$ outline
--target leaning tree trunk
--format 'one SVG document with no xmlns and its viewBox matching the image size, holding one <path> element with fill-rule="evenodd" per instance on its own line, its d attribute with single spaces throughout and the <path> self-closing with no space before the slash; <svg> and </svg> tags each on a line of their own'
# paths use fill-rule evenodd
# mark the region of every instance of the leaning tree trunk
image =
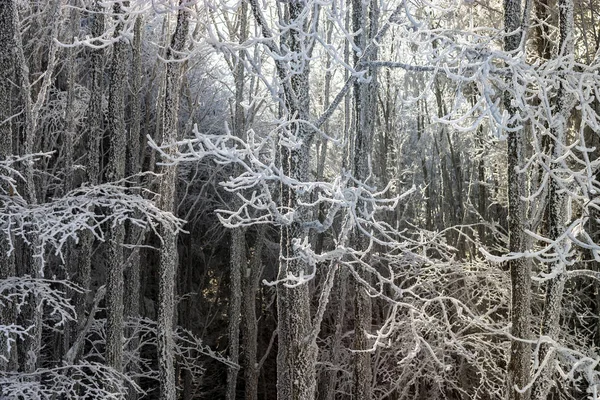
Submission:
<svg viewBox="0 0 600 400">
<path fill-rule="evenodd" d="M 565 217 L 567 213 L 565 192 L 561 188 L 561 184 L 557 180 L 562 178 L 562 159 L 565 153 L 567 126 L 571 110 L 569 104 L 569 96 L 565 91 L 562 82 L 569 71 L 561 67 L 560 74 L 561 79 L 556 96 L 555 117 L 556 121 L 555 126 L 551 131 L 551 137 L 555 138 L 552 151 L 552 160 L 549 168 L 553 172 L 550 178 L 547 209 L 548 219 L 548 232 L 550 240 L 555 241 L 565 232 Z M 549 265 L 549 271 L 553 276 L 547 283 L 543 318 L 542 319 L 541 335 L 557 340 L 560 332 L 560 318 L 564 288 L 566 280 L 566 266 L 564 261 L 568 252 L 567 238 L 555 244 L 554 250 L 558 256 L 556 261 Z M 545 342 L 540 345 L 538 357 L 541 364 L 546 357 L 550 358 L 543 366 L 540 374 L 532 388 L 532 400 L 547 400 L 550 391 L 555 384 L 553 362 L 552 345 Z M 574 28 L 572 0 L 559 0 L 560 39 L 559 44 L 560 51 L 559 56 L 566 58 L 571 57 L 573 53 L 573 40 Z"/>
<path fill-rule="evenodd" d="M 107 172 L 107 180 L 113 182 L 121 180 L 125 177 L 126 151 L 127 137 L 125 122 L 126 53 L 128 46 L 124 37 L 120 37 L 123 29 L 123 22 L 118 22 L 114 35 L 117 40 L 113 46 L 113 51 L 110 78 L 108 110 L 108 127 L 110 143 Z M 108 273 L 106 291 L 107 320 L 106 327 L 106 347 L 105 356 L 107 364 L 118 371 L 122 371 L 123 355 L 123 314 L 124 306 L 123 299 L 124 295 L 123 280 L 124 262 L 123 245 L 125 237 L 125 230 L 124 225 L 115 222 L 108 228 L 107 237 L 108 246 L 107 251 Z M 120 3 L 115 3 L 114 12 L 117 18 L 123 18 L 123 10 Z"/>
<path fill-rule="evenodd" d="M 176 233 L 166 227 L 162 227 L 158 230 L 162 238 L 159 260 L 159 301 L 157 333 L 160 393 L 160 400 L 176 400 L 174 345 L 175 285 L 175 277 L 178 257 L 177 252 Z M 189 25 L 189 11 L 185 6 L 185 0 L 180 0 L 176 28 L 166 55 L 167 61 L 164 88 L 164 102 L 162 108 L 162 146 L 171 145 L 177 140 L 178 126 L 179 99 L 182 71 L 182 53 L 186 47 Z M 173 212 L 175 204 L 176 174 L 176 166 L 171 165 L 162 167 L 159 190 L 160 196 L 159 206 L 164 211 Z"/>
<path fill-rule="evenodd" d="M 529 391 L 521 393 L 514 388 L 525 388 L 530 378 L 531 348 L 529 343 L 522 342 L 518 339 L 529 339 L 531 334 L 530 330 L 531 304 L 531 267 L 528 261 L 522 258 L 518 258 L 508 261 L 511 278 L 512 299 L 511 308 L 512 329 L 511 333 L 516 339 L 511 342 L 510 362 L 508 368 L 508 387 L 510 399 L 525 400 L 530 397 Z M 525 242 L 523 222 L 524 215 L 521 197 L 524 193 L 521 177 L 518 171 L 521 164 L 522 141 L 523 129 L 517 131 L 512 129 L 508 133 L 508 191 L 509 213 L 509 251 L 515 253 L 522 253 L 525 249 Z M 504 50 L 512 56 L 516 56 L 521 43 L 521 0 L 504 0 L 504 15 L 505 29 Z M 504 95 L 504 105 L 509 114 L 511 127 L 519 124 L 515 121 L 518 111 L 512 104 L 512 95 L 507 91 Z"/>
</svg>

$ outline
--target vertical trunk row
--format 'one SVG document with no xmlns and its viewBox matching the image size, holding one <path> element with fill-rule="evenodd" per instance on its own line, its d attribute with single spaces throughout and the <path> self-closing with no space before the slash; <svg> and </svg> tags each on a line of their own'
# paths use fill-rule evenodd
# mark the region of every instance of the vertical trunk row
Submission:
<svg viewBox="0 0 600 400">
<path fill-rule="evenodd" d="M 159 260 L 159 299 L 157 328 L 160 394 L 160 400 L 176 400 L 176 388 L 174 362 L 174 343 L 173 332 L 175 304 L 175 276 L 178 258 L 177 252 L 176 233 L 164 228 L 159 228 L 162 239 Z M 182 53 L 186 48 L 189 26 L 189 10 L 185 8 L 186 0 L 180 0 L 176 27 L 166 54 L 167 63 L 165 76 L 163 104 L 162 109 L 162 145 L 171 144 L 177 140 L 178 132 L 178 122 L 179 102 L 182 71 Z M 177 168 L 173 166 L 162 166 L 159 191 L 160 197 L 159 205 L 162 210 L 174 212 Z"/>
<path fill-rule="evenodd" d="M 525 249 L 525 242 L 523 226 L 524 209 L 521 197 L 524 193 L 522 179 L 518 171 L 521 164 L 522 141 L 523 129 L 518 131 L 512 130 L 508 132 L 508 172 L 509 232 L 509 252 L 522 253 Z M 516 339 L 529 339 L 531 335 L 530 329 L 531 303 L 531 267 L 528 261 L 522 258 L 518 258 L 508 262 L 511 278 L 512 300 L 511 306 L 512 334 Z M 530 397 L 529 391 L 521 394 L 514 387 L 524 388 L 530 379 L 531 345 L 514 339 L 511 344 L 510 362 L 508 369 L 509 394 L 511 399 L 524 400 Z M 521 43 L 521 0 L 504 0 L 504 18 L 505 28 L 504 51 L 518 57 L 517 53 Z M 511 128 L 520 124 L 517 120 L 518 111 L 512 104 L 512 95 L 507 91 L 504 95 L 504 105 L 509 114 Z"/>
<path fill-rule="evenodd" d="M 569 95 L 564 90 L 563 84 L 560 82 L 556 96 L 554 124 L 551 134 L 555 141 L 552 147 L 552 154 L 550 168 L 553 173 L 549 183 L 548 203 L 547 207 L 548 221 L 548 234 L 550 239 L 555 241 L 565 232 L 566 200 L 566 194 L 561 189 L 561 184 L 556 180 L 561 178 L 562 165 L 560 160 L 564 155 L 569 118 L 571 111 L 569 107 Z M 557 255 L 557 260 L 549 265 L 549 272 L 554 275 L 547 283 L 541 334 L 557 340 L 560 332 L 560 316 L 562 308 L 562 301 L 566 277 L 566 268 L 565 261 L 568 251 L 567 238 L 555 244 L 554 250 Z M 559 49 L 559 57 L 567 58 L 573 54 L 573 38 L 574 28 L 572 0 L 559 0 L 559 28 L 560 34 Z M 540 376 L 532 387 L 532 400 L 545 400 L 555 384 L 553 362 L 554 356 L 549 354 L 553 347 L 547 343 L 541 343 L 538 358 L 542 362 L 546 357 L 550 357 L 549 361 L 542 369 Z M 560 72 L 561 82 L 569 72 L 563 68 Z"/>
</svg>

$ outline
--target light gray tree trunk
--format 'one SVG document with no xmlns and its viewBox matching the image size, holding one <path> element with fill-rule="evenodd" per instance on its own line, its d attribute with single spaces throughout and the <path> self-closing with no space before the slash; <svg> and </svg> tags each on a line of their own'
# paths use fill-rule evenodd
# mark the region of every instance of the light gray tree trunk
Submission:
<svg viewBox="0 0 600 400">
<path fill-rule="evenodd" d="M 561 190 L 561 186 L 557 179 L 562 177 L 561 171 L 563 167 L 560 160 L 564 155 L 569 118 L 571 113 L 569 96 L 565 91 L 561 82 L 556 95 L 555 119 L 558 120 L 551 132 L 555 140 L 552 149 L 552 161 L 549 169 L 554 172 L 550 178 L 547 209 L 548 221 L 548 233 L 551 240 L 556 241 L 565 231 L 565 218 L 567 214 L 566 194 Z M 548 281 L 547 285 L 541 331 L 541 335 L 549 337 L 555 340 L 559 339 L 563 293 L 566 280 L 566 266 L 563 260 L 559 260 L 549 265 L 549 273 L 555 273 L 553 278 Z M 541 364 L 545 358 L 549 358 L 540 375 L 532 387 L 532 400 L 546 400 L 551 390 L 555 386 L 553 361 L 555 357 L 551 352 L 553 347 L 547 343 L 542 343 L 539 350 L 538 359 Z M 573 54 L 573 37 L 574 33 L 573 0 L 558 0 L 560 33 L 559 48 L 559 57 L 567 57 Z M 566 257 L 568 243 L 566 239 L 556 244 L 555 252 Z M 562 80 L 569 71 L 562 67 L 560 73 Z"/>
<path fill-rule="evenodd" d="M 509 251 L 519 253 L 525 250 L 525 241 L 523 228 L 524 208 L 521 198 L 524 193 L 522 179 L 518 171 L 521 165 L 522 139 L 523 131 L 509 131 L 507 140 L 508 148 L 508 172 L 509 230 Z M 531 267 L 528 261 L 522 258 L 510 260 L 508 264 L 510 271 L 512 296 L 511 309 L 512 335 L 517 338 L 530 339 L 531 335 Z M 510 399 L 525 400 L 530 398 L 530 392 L 520 393 L 513 387 L 524 388 L 530 379 L 531 345 L 514 339 L 511 344 L 510 362 L 508 368 L 508 387 Z M 504 40 L 504 50 L 516 56 L 517 51 L 521 43 L 521 34 L 518 30 L 521 26 L 521 0 L 505 0 L 504 5 L 504 19 L 506 36 Z M 504 93 L 504 105 L 511 119 L 515 117 L 518 111 L 511 103 L 512 98 L 509 92 Z M 519 123 L 511 122 L 513 126 Z"/>
<path fill-rule="evenodd" d="M 175 311 L 175 278 L 178 259 L 177 248 L 177 235 L 173 232 L 163 227 L 159 229 L 162 239 L 159 260 L 159 288 L 158 323 L 157 327 L 160 394 L 160 400 L 175 400 L 177 394 L 175 376 L 174 341 L 173 335 Z M 167 62 L 164 87 L 164 103 L 162 107 L 162 145 L 172 144 L 177 140 L 178 130 L 179 98 L 181 89 L 182 61 L 176 61 L 182 58 L 182 53 L 186 48 L 189 26 L 189 11 L 185 6 L 185 0 L 180 0 L 176 27 L 166 54 Z M 164 211 L 174 212 L 177 168 L 173 166 L 162 166 L 159 191 L 160 197 L 159 206 Z"/>
</svg>

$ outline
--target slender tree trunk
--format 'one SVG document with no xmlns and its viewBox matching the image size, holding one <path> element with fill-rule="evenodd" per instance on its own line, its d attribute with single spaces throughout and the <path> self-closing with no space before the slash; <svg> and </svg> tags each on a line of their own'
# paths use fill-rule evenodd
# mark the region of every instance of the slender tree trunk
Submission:
<svg viewBox="0 0 600 400">
<path fill-rule="evenodd" d="M 246 271 L 247 266 L 246 257 L 246 251 L 245 234 L 243 228 L 236 228 L 231 230 L 230 280 L 229 315 L 229 325 L 228 329 L 229 343 L 229 359 L 234 363 L 239 364 L 239 341 L 241 310 L 241 301 L 242 287 L 241 283 L 242 277 L 242 271 Z M 226 400 L 235 400 L 237 383 L 238 368 L 233 366 L 228 368 Z"/>
<path fill-rule="evenodd" d="M 481 218 L 478 227 L 478 232 L 480 243 L 484 244 L 488 243 L 486 239 L 486 224 L 488 220 L 487 205 L 487 192 L 486 187 L 485 166 L 484 155 L 485 153 L 483 137 L 482 138 L 483 132 L 479 129 L 479 143 L 482 149 L 482 153 L 477 162 L 478 174 L 478 212 Z"/>
<path fill-rule="evenodd" d="M 246 268 L 246 253 L 245 230 L 241 228 L 235 228 L 231 230 L 230 291 L 229 316 L 229 357 L 232 362 L 239 364 L 239 341 L 241 310 L 242 284 L 242 273 Z M 238 54 L 238 60 L 235 70 L 235 91 L 234 132 L 237 137 L 244 139 L 246 125 L 244 111 L 242 104 L 244 97 L 245 66 L 244 68 L 245 53 L 241 50 Z M 227 374 L 227 383 L 226 400 L 235 400 L 236 392 L 238 371 L 238 367 L 229 367 Z M 242 1 L 239 12 L 239 40 L 240 44 L 246 41 L 247 35 L 247 1 Z M 239 206 L 239 202 L 234 202 L 235 206 Z"/>
<path fill-rule="evenodd" d="M 548 235 L 551 240 L 556 241 L 565 231 L 565 218 L 567 214 L 566 194 L 561 189 L 561 185 L 557 180 L 561 177 L 562 164 L 560 160 L 564 155 L 568 122 L 571 112 L 569 104 L 570 99 L 561 82 L 556 96 L 555 118 L 557 122 L 552 130 L 552 136 L 555 140 L 552 151 L 552 161 L 549 168 L 553 173 L 550 179 L 547 210 L 548 216 Z M 547 283 L 543 317 L 541 331 L 541 335 L 557 340 L 560 332 L 560 318 L 564 288 L 566 280 L 566 266 L 565 261 L 568 251 L 567 239 L 556 243 L 554 250 L 559 256 L 558 260 L 549 265 L 549 273 L 555 275 Z M 549 358 L 548 362 L 542 368 L 541 374 L 532 388 L 532 400 L 545 400 L 555 384 L 553 362 L 552 345 L 545 343 L 541 343 L 538 358 L 541 364 L 545 358 Z M 559 56 L 568 57 L 573 54 L 573 37 L 574 33 L 573 0 L 559 0 L 558 4 L 559 8 L 560 51 Z M 570 72 L 563 68 L 560 72 L 562 80 Z"/>
<path fill-rule="evenodd" d="M 258 400 L 258 381 L 259 375 L 257 355 L 258 326 L 256 312 L 256 297 L 258 292 L 262 268 L 262 253 L 264 245 L 264 228 L 259 227 L 254 247 L 254 251 L 250 261 L 249 270 L 243 271 L 243 291 L 242 314 L 242 332 L 244 353 L 243 362 L 244 360 L 245 400 Z"/>
<path fill-rule="evenodd" d="M 100 143 L 104 134 L 102 122 L 103 116 L 102 108 L 104 84 L 103 86 L 104 74 L 103 66 L 104 60 L 104 49 L 91 49 L 90 62 L 91 66 L 90 95 L 86 116 L 87 122 L 87 144 L 86 148 L 87 158 L 86 162 L 87 180 L 90 185 L 97 185 L 100 181 Z M 87 230 L 82 232 L 79 243 L 78 260 L 73 281 L 86 291 L 90 289 L 91 282 L 91 268 L 92 250 L 95 239 L 93 234 Z M 78 333 L 84 328 L 85 320 L 84 316 L 87 308 L 88 300 L 88 292 L 75 293 L 74 298 L 75 309 L 78 316 Z M 96 0 L 92 8 L 94 12 L 93 17 L 91 33 L 93 37 L 100 37 L 104 31 L 105 17 L 102 8 Z M 75 358 L 79 357 L 78 353 Z"/>
<path fill-rule="evenodd" d="M 521 197 L 524 193 L 522 179 L 518 171 L 521 165 L 522 137 L 523 131 L 510 130 L 508 134 L 508 190 L 509 212 L 509 251 L 516 253 L 522 253 L 525 249 L 525 242 L 523 226 L 524 209 Z M 511 276 L 512 301 L 511 306 L 512 334 L 515 338 L 524 339 L 531 339 L 531 267 L 529 262 L 522 258 L 510 260 L 508 264 Z M 508 381 L 510 398 L 517 400 L 526 400 L 530 398 L 530 392 L 520 393 L 514 387 L 524 388 L 530 379 L 531 345 L 514 339 L 511 344 L 510 362 L 508 368 Z M 521 0 L 504 0 L 504 19 L 506 36 L 504 40 L 504 50 L 515 56 L 521 43 Z M 519 111 L 512 105 L 512 97 L 508 91 L 504 93 L 504 105 L 512 121 Z M 511 121 L 512 126 L 519 124 Z"/>
<path fill-rule="evenodd" d="M 342 269 L 336 281 L 332 298 L 336 299 L 334 317 L 335 331 L 331 340 L 331 347 L 330 351 L 331 357 L 331 363 L 334 369 L 324 372 L 324 380 L 323 389 L 319 397 L 322 400 L 334 400 L 336 397 L 336 391 L 339 375 L 338 368 L 342 371 L 341 359 L 342 361 L 342 350 L 343 346 L 342 342 L 345 326 L 346 303 L 348 287 L 348 269 Z"/>
<path fill-rule="evenodd" d="M 365 182 L 369 174 L 369 161 L 372 150 L 375 127 L 375 119 L 377 115 L 377 77 L 376 68 L 370 67 L 368 73 L 371 82 L 365 84 L 355 83 L 354 90 L 355 108 L 354 112 L 355 122 L 353 169 L 355 179 L 360 182 Z M 354 280 L 355 301 L 354 348 L 359 351 L 354 355 L 353 398 L 360 399 L 372 399 L 372 376 L 371 353 L 364 351 L 370 349 L 368 335 L 372 328 L 372 308 L 371 299 L 365 288 L 358 280 Z M 366 12 L 367 4 L 360 0 L 353 0 L 353 29 L 356 33 L 362 30 L 362 35 L 358 36 L 357 46 L 362 49 L 366 48 L 367 41 L 377 32 L 378 5 L 376 1 L 370 1 L 370 25 L 367 24 Z M 358 250 L 367 249 L 368 243 L 357 228 L 352 235 L 352 247 Z M 368 281 L 369 278 L 363 270 L 355 271 Z M 354 63 L 358 65 L 359 57 L 355 52 Z M 365 205 L 358 203 L 356 207 L 360 211 Z M 377 58 L 376 51 L 371 57 Z"/>
<path fill-rule="evenodd" d="M 331 57 L 328 53 L 326 57 L 325 68 L 326 70 L 324 80 L 323 109 L 325 110 L 330 106 L 331 86 L 332 77 L 331 66 Z M 317 166 L 316 181 L 320 181 L 323 180 L 328 151 L 328 140 L 325 138 L 321 138 L 319 159 L 317 161 Z M 318 255 L 322 252 L 324 244 L 325 233 L 319 233 L 317 236 L 315 246 L 315 251 Z M 331 43 L 333 28 L 333 23 L 329 22 L 327 26 L 326 43 Z M 321 220 L 325 217 L 325 207 L 322 203 L 318 205 L 317 218 Z M 324 132 L 329 135 L 329 119 L 324 123 L 323 130 Z"/>
<path fill-rule="evenodd" d="M 176 400 L 176 391 L 173 329 L 175 313 L 175 276 L 177 264 L 177 252 L 176 233 L 161 227 L 160 232 L 163 239 L 160 251 L 159 264 L 159 298 L 158 321 L 158 344 L 160 395 L 160 400 Z M 180 0 L 176 28 L 166 55 L 167 62 L 164 89 L 164 103 L 162 107 L 162 145 L 172 144 L 177 140 L 178 132 L 179 96 L 181 88 L 182 62 L 177 60 L 182 59 L 182 53 L 186 48 L 189 26 L 189 11 L 185 7 L 185 0 Z M 176 175 L 177 171 L 176 166 L 165 166 L 161 168 L 160 191 L 161 196 L 159 205 L 162 210 L 173 212 L 175 203 Z"/>
<path fill-rule="evenodd" d="M 141 102 L 142 80 L 142 54 L 143 16 L 137 16 L 135 21 L 133 45 L 131 90 L 132 94 L 130 99 L 132 119 L 129 132 L 127 152 L 126 175 L 130 177 L 141 172 L 140 152 L 141 136 Z M 136 246 L 128 253 L 125 275 L 126 288 L 125 293 L 124 313 L 126 317 L 131 318 L 140 317 L 140 289 L 141 285 L 140 266 L 140 249 Z M 126 225 L 126 244 L 136 244 L 142 241 L 144 234 L 143 230 L 130 222 Z M 128 351 L 137 351 L 138 343 L 138 338 L 131 338 Z M 137 392 L 129 389 L 128 398 L 133 400 L 137 399 Z M 139 177 L 133 177 L 132 181 L 134 185 L 139 185 L 140 181 Z"/>
<path fill-rule="evenodd" d="M 71 48 L 66 50 L 67 54 L 66 63 L 66 76 L 67 98 L 64 119 L 64 141 L 62 149 L 62 155 L 64 166 L 64 176 L 62 192 L 67 193 L 73 189 L 74 162 L 74 151 L 76 132 L 75 103 L 75 92 L 77 72 L 75 58 L 76 48 Z M 78 319 L 68 324 L 64 331 L 61 344 L 62 348 L 59 355 L 56 359 L 59 359 L 68 352 L 78 334 L 78 320 L 83 320 L 83 314 L 77 314 Z M 69 274 L 76 275 L 77 266 L 76 249 L 76 243 L 72 241 L 67 244 L 65 251 L 66 256 L 65 259 L 66 269 Z M 72 9 L 70 13 L 70 27 L 67 32 L 74 37 L 78 35 L 78 31 L 80 22 L 78 10 Z M 68 296 L 74 300 L 77 292 L 69 291 Z"/>
</svg>

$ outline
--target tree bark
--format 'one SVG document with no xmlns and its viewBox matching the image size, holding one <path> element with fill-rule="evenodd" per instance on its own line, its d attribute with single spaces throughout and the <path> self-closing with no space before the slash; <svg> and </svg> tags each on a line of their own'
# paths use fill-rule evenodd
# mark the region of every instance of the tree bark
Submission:
<svg viewBox="0 0 600 400">
<path fill-rule="evenodd" d="M 355 122 L 353 169 L 354 178 L 359 182 L 365 182 L 369 175 L 369 161 L 372 150 L 375 127 L 375 119 L 377 115 L 377 72 L 375 67 L 369 67 L 368 74 L 370 81 L 366 83 L 354 83 L 354 96 L 355 108 L 354 112 Z M 354 355 L 353 398 L 358 399 L 372 399 L 372 377 L 371 354 L 365 350 L 370 349 L 368 335 L 372 328 L 372 308 L 371 299 L 366 289 L 358 280 L 354 279 L 355 302 L 354 307 L 354 348 L 359 351 Z M 352 17 L 353 23 L 353 29 L 356 33 L 362 30 L 362 34 L 358 36 L 356 46 L 364 50 L 368 42 L 377 31 L 378 9 L 377 1 L 370 1 L 369 25 L 367 22 L 366 13 L 367 4 L 360 0 L 354 0 Z M 361 251 L 367 248 L 368 242 L 361 234 L 357 227 L 352 234 L 352 248 Z M 370 276 L 364 271 L 360 270 L 355 272 L 368 281 Z M 356 206 L 359 213 L 365 206 L 360 200 Z M 359 62 L 359 55 L 355 53 L 353 58 L 356 66 Z M 371 54 L 372 59 L 377 58 L 377 51 Z"/>
<path fill-rule="evenodd" d="M 508 262 L 511 278 L 512 299 L 511 308 L 512 334 L 517 340 L 512 340 L 508 375 L 509 395 L 511 399 L 520 400 L 526 400 L 530 398 L 530 391 L 522 393 L 514 389 L 516 385 L 520 390 L 525 387 L 530 379 L 531 345 L 517 339 L 531 339 L 531 267 L 528 261 L 522 258 L 518 258 Z M 519 131 L 510 130 L 508 134 L 508 172 L 509 230 L 509 251 L 516 253 L 522 253 L 525 249 L 525 243 L 523 222 L 524 216 L 524 208 L 521 197 L 524 193 L 521 175 L 517 172 L 520 168 L 522 155 L 522 140 L 523 130 Z M 521 43 L 521 0 L 504 0 L 504 17 L 505 29 L 504 50 L 515 57 Z M 512 105 L 512 95 L 507 91 L 504 95 L 504 105 L 509 114 L 511 120 L 510 125 L 515 127 L 519 123 L 514 121 L 519 111 Z"/>
<path fill-rule="evenodd" d="M 313 328 L 310 311 L 310 296 L 309 285 L 305 283 L 291 287 L 279 282 L 277 286 L 278 328 L 277 387 L 280 398 L 288 400 L 313 400 L 316 388 L 316 367 L 318 348 L 315 341 L 309 338 Z M 287 186 L 281 185 L 281 204 L 289 209 L 296 210 L 296 215 L 291 225 L 281 227 L 280 246 L 280 259 L 278 279 L 285 279 L 290 275 L 299 276 L 309 270 L 309 266 L 300 259 L 293 245 L 294 240 L 302 240 L 309 234 L 303 224 L 309 217 L 307 208 L 298 206 L 303 196 Z M 284 174 L 299 181 L 307 181 L 309 176 L 310 151 L 314 133 L 306 124 L 294 122 L 287 128 L 290 132 L 281 132 L 282 135 L 295 135 L 299 140 L 301 146 L 289 147 L 281 141 L 279 147 L 280 157 Z M 309 93 L 309 66 L 299 57 L 293 57 L 295 65 L 288 70 L 296 72 L 291 77 L 291 85 L 286 85 L 284 91 L 288 118 L 308 121 L 310 100 Z M 289 19 L 285 22 L 298 28 L 289 31 L 287 39 L 289 51 L 292 55 L 302 54 L 306 46 L 306 37 L 301 30 L 307 29 L 302 20 L 304 11 L 307 6 L 305 2 L 291 2 L 286 6 Z M 253 11 L 257 9 L 256 0 L 252 0 Z"/>
<path fill-rule="evenodd" d="M 90 97 L 86 114 L 87 126 L 87 144 L 86 148 L 87 158 L 86 162 L 87 180 L 90 185 L 97 185 L 100 181 L 100 143 L 104 135 L 104 131 L 102 123 L 103 117 L 102 107 L 104 86 L 103 81 L 104 72 L 103 68 L 104 58 L 104 49 L 90 49 L 91 78 L 90 83 Z M 85 291 L 89 290 L 91 283 L 91 268 L 92 250 L 95 238 L 92 232 L 85 230 L 81 234 L 77 265 L 74 280 Z M 105 18 L 103 10 L 97 0 L 92 7 L 94 14 L 91 31 L 92 37 L 98 37 L 103 34 L 105 26 Z M 80 333 L 84 326 L 85 320 L 84 316 L 87 308 L 88 300 L 88 292 L 75 293 L 74 298 L 75 308 L 78 318 L 78 330 Z M 76 359 L 80 355 L 75 355 Z"/>
<path fill-rule="evenodd" d="M 131 99 L 130 97 L 132 119 L 128 135 L 126 174 L 136 186 L 140 184 L 140 178 L 135 175 L 141 172 L 141 125 L 142 116 L 141 109 L 142 75 L 142 58 L 143 16 L 137 16 L 134 27 L 133 50 L 132 58 Z M 140 272 L 140 247 L 134 247 L 128 254 L 126 267 L 124 272 L 126 286 L 124 304 L 124 317 L 135 318 L 140 316 L 141 277 Z M 140 243 L 144 236 L 144 230 L 129 221 L 126 226 L 126 243 L 133 245 Z M 137 351 L 138 345 L 138 337 L 130 338 L 129 352 Z M 134 390 L 130 389 L 127 396 L 131 400 L 135 400 L 139 394 Z"/>
<path fill-rule="evenodd" d="M 121 34 L 123 29 L 123 22 L 118 22 L 115 30 L 114 37 L 119 39 L 113 44 L 108 106 L 108 127 L 110 142 L 107 171 L 106 176 L 108 181 L 113 182 L 121 180 L 125 177 L 126 153 L 127 136 L 125 122 L 126 51 L 128 46 Z M 123 283 L 124 263 L 123 245 L 125 237 L 125 229 L 123 224 L 114 223 L 108 228 L 107 239 L 108 246 L 107 251 L 108 273 L 106 289 L 107 320 L 106 331 L 106 360 L 107 364 L 118 371 L 122 371 L 123 357 L 123 335 L 124 289 Z M 113 10 L 117 18 L 124 18 L 124 13 L 120 3 L 115 3 Z"/>
<path fill-rule="evenodd" d="M 246 253 L 245 230 L 241 228 L 235 228 L 231 229 L 230 292 L 229 315 L 229 358 L 234 363 L 239 364 L 239 341 L 241 310 L 242 286 L 242 271 L 246 271 Z M 244 64 L 245 52 L 239 50 L 237 64 L 235 70 L 235 99 L 234 122 L 234 132 L 237 137 L 243 139 L 245 135 L 245 117 L 243 108 L 245 71 Z M 228 400 L 235 400 L 236 396 L 237 379 L 239 368 L 233 366 L 228 368 L 226 398 Z M 239 44 L 245 43 L 247 36 L 247 1 L 241 1 L 239 13 Z M 238 206 L 239 202 L 234 201 L 234 205 Z"/>
<path fill-rule="evenodd" d="M 176 400 L 176 392 L 173 327 L 174 323 L 175 301 L 175 276 L 178 257 L 177 252 L 176 233 L 162 227 L 159 231 L 163 240 L 160 251 L 159 262 L 159 301 L 157 333 L 158 341 L 160 400 Z M 179 102 L 182 71 L 182 53 L 186 48 L 189 26 L 189 11 L 185 6 L 185 0 L 180 0 L 176 27 L 166 54 L 167 62 L 164 87 L 164 103 L 162 107 L 162 145 L 169 145 L 174 143 L 178 136 L 178 122 Z M 176 166 L 162 166 L 159 191 L 161 195 L 159 205 L 162 210 L 171 212 L 175 211 Z"/>
<path fill-rule="evenodd" d="M 229 339 L 229 358 L 232 363 L 239 364 L 239 341 L 241 310 L 241 302 L 242 284 L 241 286 L 242 272 L 247 269 L 245 235 L 243 228 L 233 228 L 231 233 L 230 278 L 229 317 L 228 335 Z M 226 400 L 235 400 L 236 396 L 237 378 L 239 368 L 235 366 L 228 367 Z"/>
<path fill-rule="evenodd" d="M 259 374 L 257 354 L 258 326 L 256 312 L 256 297 L 258 292 L 262 268 L 262 253 L 264 245 L 264 228 L 259 227 L 254 247 L 254 251 L 249 266 L 249 270 L 243 271 L 243 278 L 242 327 L 242 331 L 244 354 L 243 360 L 244 364 L 245 396 L 246 400 L 258 400 L 258 382 Z"/>
</svg>

